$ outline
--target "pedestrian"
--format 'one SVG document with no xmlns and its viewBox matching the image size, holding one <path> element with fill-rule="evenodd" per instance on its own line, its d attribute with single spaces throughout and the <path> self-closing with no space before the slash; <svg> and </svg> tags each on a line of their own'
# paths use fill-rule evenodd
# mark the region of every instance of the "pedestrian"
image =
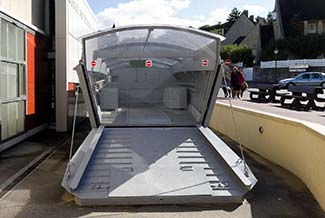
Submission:
<svg viewBox="0 0 325 218">
<path fill-rule="evenodd" d="M 246 80 L 242 83 L 241 88 L 241 98 L 242 98 L 244 93 L 249 87 L 247 82 L 246 81 Z M 245 80 L 245 77 L 244 78 Z"/>
<path fill-rule="evenodd" d="M 234 67 L 231 73 L 231 86 L 233 93 L 233 98 L 239 98 L 241 97 L 241 93 L 242 87 L 245 81 L 245 79 L 243 73 L 237 68 L 239 67 Z"/>
<path fill-rule="evenodd" d="M 231 81 L 230 77 L 231 69 L 230 71 L 229 67 L 225 67 L 224 70 L 224 75 L 222 81 L 222 89 L 224 93 L 225 98 L 227 98 L 231 97 L 231 88 L 229 87 L 230 85 L 230 81 Z"/>
</svg>

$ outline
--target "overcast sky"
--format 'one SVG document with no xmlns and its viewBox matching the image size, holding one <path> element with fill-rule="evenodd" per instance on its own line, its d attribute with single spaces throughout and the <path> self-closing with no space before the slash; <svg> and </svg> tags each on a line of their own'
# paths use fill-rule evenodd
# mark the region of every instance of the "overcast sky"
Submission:
<svg viewBox="0 0 325 218">
<path fill-rule="evenodd" d="M 242 11 L 243 10 L 248 9 L 250 14 L 266 17 L 269 11 L 273 11 L 274 7 L 274 0 L 88 0 L 89 3 L 97 17 L 100 29 L 111 27 L 114 22 L 117 26 L 133 24 L 175 24 L 185 26 L 190 26 L 199 27 L 206 24 L 212 25 L 218 23 L 219 21 L 224 22 L 227 18 L 232 8 L 236 7 Z"/>
</svg>

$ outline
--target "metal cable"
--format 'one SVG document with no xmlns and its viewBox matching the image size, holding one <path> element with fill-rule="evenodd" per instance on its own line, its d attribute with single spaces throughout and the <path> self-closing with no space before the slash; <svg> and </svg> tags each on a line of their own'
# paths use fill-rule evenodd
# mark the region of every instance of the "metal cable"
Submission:
<svg viewBox="0 0 325 218">
<path fill-rule="evenodd" d="M 73 123 L 72 131 L 71 142 L 69 156 L 69 161 L 71 160 L 73 151 L 74 140 L 75 132 L 76 120 L 77 114 L 77 110 L 79 95 L 79 86 L 76 86 L 76 89 L 75 93 L 76 97 L 74 110 Z"/>
<path fill-rule="evenodd" d="M 244 167 L 244 172 L 246 177 L 250 176 L 249 175 L 248 167 L 247 166 L 243 149 L 243 145 L 241 144 L 241 140 L 239 132 L 239 128 L 237 124 L 233 109 L 233 105 L 232 103 L 230 90 L 227 88 L 230 86 L 228 86 L 226 78 L 225 73 L 223 66 L 222 67 L 222 72 L 223 76 L 224 84 L 226 87 L 227 92 L 227 96 L 226 99 L 227 99 L 229 103 L 230 109 L 232 116 L 233 123 L 235 128 L 236 137 L 238 141 L 239 147 L 240 147 L 241 157 L 243 161 Z"/>
</svg>

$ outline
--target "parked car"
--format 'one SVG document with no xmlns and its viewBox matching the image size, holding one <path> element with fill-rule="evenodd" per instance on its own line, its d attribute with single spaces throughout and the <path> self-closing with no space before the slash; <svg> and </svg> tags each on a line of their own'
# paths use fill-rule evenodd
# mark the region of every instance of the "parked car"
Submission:
<svg viewBox="0 0 325 218">
<path fill-rule="evenodd" d="M 279 84 L 281 88 L 287 88 L 290 86 L 299 85 L 303 85 L 320 86 L 325 89 L 325 73 L 321 72 L 304 72 L 306 73 L 302 73 L 297 76 L 293 78 L 284 79 L 279 81 Z"/>
</svg>

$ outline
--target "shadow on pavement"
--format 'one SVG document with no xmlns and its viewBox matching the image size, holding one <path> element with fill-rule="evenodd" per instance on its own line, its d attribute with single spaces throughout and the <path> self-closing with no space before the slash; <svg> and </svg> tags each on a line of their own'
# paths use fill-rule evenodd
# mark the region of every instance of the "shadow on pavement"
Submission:
<svg viewBox="0 0 325 218">
<path fill-rule="evenodd" d="M 325 215 L 320 207 L 307 188 L 300 179 L 288 171 L 281 167 L 276 165 L 254 153 L 246 149 L 245 150 L 245 155 L 247 163 L 259 181 L 254 188 L 246 195 L 246 199 L 249 203 L 251 207 L 252 218 L 312 218 L 324 218 Z M 238 155 L 240 151 L 235 142 L 225 136 L 221 135 L 222 138 Z"/>
</svg>

